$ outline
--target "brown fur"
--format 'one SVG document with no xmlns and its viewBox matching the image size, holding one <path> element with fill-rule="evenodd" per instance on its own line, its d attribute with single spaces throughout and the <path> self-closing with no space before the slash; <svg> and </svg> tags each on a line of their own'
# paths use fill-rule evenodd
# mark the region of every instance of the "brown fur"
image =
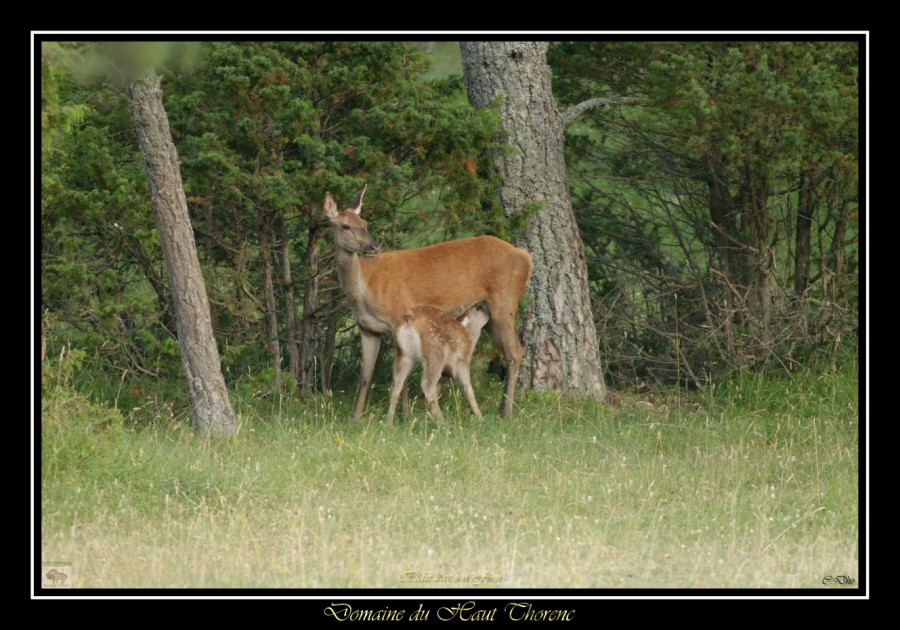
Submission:
<svg viewBox="0 0 900 630">
<path fill-rule="evenodd" d="M 339 212 L 331 194 L 326 194 L 324 209 L 334 228 L 336 256 L 340 282 L 351 302 L 362 336 L 362 373 L 353 418 L 361 417 L 382 334 L 392 333 L 414 306 L 432 306 L 455 317 L 477 303 L 486 303 L 492 318 L 485 327 L 493 343 L 509 364 L 501 412 L 505 418 L 511 415 L 514 390 L 524 349 L 516 332 L 515 321 L 519 303 L 532 270 L 531 256 L 526 252 L 492 236 L 484 236 L 457 240 L 421 248 L 391 252 L 364 257 L 357 254 L 375 254 L 379 248 L 367 230 L 367 222 L 359 218 L 365 186 L 347 210 Z"/>
<path fill-rule="evenodd" d="M 489 317 L 486 307 L 478 305 L 468 310 L 460 322 L 435 308 L 428 306 L 419 306 L 412 308 L 410 313 L 404 316 L 404 321 L 394 332 L 395 357 L 390 402 L 386 424 L 391 425 L 399 396 L 410 371 L 416 362 L 424 363 L 421 386 L 432 411 L 439 422 L 443 422 L 443 416 L 438 403 L 438 382 L 442 375 L 457 379 L 463 388 L 472 411 L 478 418 L 482 417 L 473 392 L 469 374 L 471 357 L 478 338 Z"/>
</svg>

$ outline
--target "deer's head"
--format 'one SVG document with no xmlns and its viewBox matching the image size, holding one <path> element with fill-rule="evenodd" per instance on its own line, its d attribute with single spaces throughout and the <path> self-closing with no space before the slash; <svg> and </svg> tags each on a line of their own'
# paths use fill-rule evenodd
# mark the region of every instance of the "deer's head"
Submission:
<svg viewBox="0 0 900 630">
<path fill-rule="evenodd" d="M 369 254 L 377 253 L 380 248 L 368 231 L 366 221 L 360 218 L 363 197 L 368 185 L 364 185 L 362 189 L 358 192 L 351 206 L 343 211 L 339 211 L 331 193 L 327 191 L 324 203 L 324 212 L 331 221 L 334 231 L 335 245 L 337 249 L 352 253 Z"/>
<path fill-rule="evenodd" d="M 486 305 L 482 304 L 477 304 L 466 311 L 459 321 L 468 331 L 473 343 L 477 341 L 482 329 L 490 319 L 490 313 Z"/>
</svg>

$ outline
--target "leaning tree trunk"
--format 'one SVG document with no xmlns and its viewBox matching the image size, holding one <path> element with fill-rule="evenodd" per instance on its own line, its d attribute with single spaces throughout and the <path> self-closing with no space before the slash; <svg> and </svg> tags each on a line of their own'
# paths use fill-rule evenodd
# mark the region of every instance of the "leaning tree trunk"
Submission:
<svg viewBox="0 0 900 630">
<path fill-rule="evenodd" d="M 149 184 L 152 204 L 156 216 L 159 237 L 169 278 L 175 312 L 177 333 L 183 365 L 186 373 L 194 427 L 202 433 L 217 437 L 231 435 L 235 427 L 235 415 L 230 403 L 221 370 L 219 355 L 211 326 L 209 305 L 204 281 L 201 272 L 181 178 L 176 151 L 172 142 L 168 119 L 163 105 L 160 77 L 150 71 L 128 85 L 129 103 Z"/>
<path fill-rule="evenodd" d="M 501 156 L 498 166 L 502 175 L 501 201 L 507 213 L 521 212 L 539 206 L 519 244 L 531 253 L 534 265 L 533 275 L 527 289 L 529 296 L 524 315 L 523 340 L 527 350 L 519 372 L 523 386 L 536 389 L 568 390 L 600 399 L 605 397 L 605 387 L 591 305 L 583 244 L 577 227 L 567 184 L 563 148 L 565 122 L 561 117 L 551 90 L 549 67 L 546 62 L 547 42 L 461 42 L 462 61 L 470 103 L 477 108 L 485 108 L 501 93 L 500 117 L 513 150 Z"/>
</svg>

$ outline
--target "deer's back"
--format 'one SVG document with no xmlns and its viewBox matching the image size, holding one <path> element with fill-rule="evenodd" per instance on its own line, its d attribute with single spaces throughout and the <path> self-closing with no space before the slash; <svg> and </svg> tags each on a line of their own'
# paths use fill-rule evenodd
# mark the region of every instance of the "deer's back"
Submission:
<svg viewBox="0 0 900 630">
<path fill-rule="evenodd" d="M 368 302 L 376 309 L 398 325 L 404 314 L 417 306 L 431 306 L 449 313 L 458 314 L 478 301 L 492 302 L 498 295 L 509 294 L 517 305 L 532 269 L 531 258 L 527 252 L 492 236 L 481 236 L 442 243 L 421 248 L 391 252 L 360 259 L 360 269 L 367 286 Z"/>
</svg>

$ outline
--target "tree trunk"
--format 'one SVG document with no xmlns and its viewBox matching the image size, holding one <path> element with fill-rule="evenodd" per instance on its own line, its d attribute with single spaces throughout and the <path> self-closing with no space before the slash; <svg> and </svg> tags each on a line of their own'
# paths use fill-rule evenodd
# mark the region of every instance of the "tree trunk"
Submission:
<svg viewBox="0 0 900 630">
<path fill-rule="evenodd" d="M 259 252 L 262 264 L 262 270 L 266 318 L 266 339 L 272 365 L 275 372 L 275 387 L 280 390 L 281 382 L 281 351 L 278 330 L 277 315 L 270 252 L 268 244 L 268 221 L 261 217 L 259 228 Z"/>
<path fill-rule="evenodd" d="M 205 219 L 205 263 L 207 267 L 207 277 L 212 278 L 215 271 L 216 264 L 213 249 L 214 245 L 213 232 L 214 215 L 212 199 L 208 198 L 204 205 Z M 219 319 L 221 315 L 221 311 L 215 301 L 211 301 L 210 306 L 211 325 L 214 337 L 218 334 Z M 215 296 L 215 287 L 212 288 Z"/>
<path fill-rule="evenodd" d="M 823 265 L 824 269 L 830 267 L 833 274 L 830 286 L 830 294 L 827 298 L 834 302 L 839 302 L 839 289 L 846 270 L 846 245 L 845 241 L 851 206 L 850 199 L 845 197 L 839 201 L 840 207 L 835 218 L 835 229 L 828 255 Z"/>
<path fill-rule="evenodd" d="M 711 156 L 707 156 L 705 160 L 707 171 L 707 183 L 709 187 L 709 202 L 710 218 L 715 246 L 725 286 L 719 304 L 722 311 L 722 320 L 725 343 L 729 353 L 733 355 L 735 346 L 733 326 L 736 312 L 742 305 L 729 288 L 739 284 L 734 262 L 737 256 L 733 256 L 734 251 L 740 256 L 740 250 L 737 245 L 739 237 L 734 207 L 726 178 Z"/>
<path fill-rule="evenodd" d="M 738 237 L 733 205 L 725 177 L 715 163 L 711 156 L 707 156 L 705 160 L 707 173 L 707 183 L 709 187 L 709 206 L 714 240 L 720 263 L 722 272 L 730 282 L 736 282 L 732 259 L 732 252 L 738 247 L 734 240 Z"/>
<path fill-rule="evenodd" d="M 297 325 L 296 308 L 294 298 L 292 275 L 290 261 L 290 249 L 287 231 L 287 224 L 282 216 L 280 222 L 280 234 L 282 242 L 282 255 L 283 279 L 285 290 L 286 331 L 289 360 L 290 372 L 299 387 L 301 380 L 300 358 L 299 356 L 296 337 Z"/>
<path fill-rule="evenodd" d="M 319 284 L 320 256 L 319 243 L 324 229 L 311 219 L 308 235 L 308 242 L 306 268 L 307 275 L 301 324 L 300 355 L 300 377 L 298 381 L 298 388 L 304 392 L 311 393 L 315 390 L 316 355 L 319 332 L 319 326 L 316 313 L 319 303 Z"/>
<path fill-rule="evenodd" d="M 339 316 L 334 312 L 329 320 L 325 336 L 322 342 L 321 352 L 320 387 L 322 392 L 328 392 L 331 388 L 331 376 L 335 358 L 337 328 Z"/>
<path fill-rule="evenodd" d="M 769 350 L 773 317 L 771 278 L 771 269 L 772 259 L 769 244 L 768 180 L 751 166 L 745 166 L 742 197 L 743 217 L 743 226 L 749 246 L 743 249 L 747 275 L 747 307 L 759 329 L 760 348 L 755 349 L 758 357 L 762 358 Z"/>
<path fill-rule="evenodd" d="M 219 355 L 211 327 L 209 305 L 204 281 L 201 272 L 181 179 L 177 156 L 163 103 L 159 76 L 150 71 L 128 85 L 129 107 L 134 123 L 147 176 L 164 259 L 169 277 L 175 313 L 178 341 L 187 378 L 193 425 L 201 433 L 217 437 L 231 435 L 235 428 L 235 415 L 230 403 L 221 370 Z"/>
<path fill-rule="evenodd" d="M 811 249 L 811 226 L 812 218 L 816 205 L 816 182 L 810 168 L 803 165 L 800 172 L 799 190 L 795 232 L 795 252 L 794 289 L 798 296 L 803 296 L 809 284 Z"/>
<path fill-rule="evenodd" d="M 501 121 L 513 150 L 499 159 L 498 167 L 503 177 L 501 200 L 508 214 L 537 208 L 519 245 L 531 254 L 534 265 L 524 317 L 523 336 L 527 352 L 521 366 L 520 380 L 528 388 L 564 390 L 601 399 L 606 393 L 590 299 L 583 244 L 578 230 L 567 184 L 563 149 L 564 129 L 551 89 L 549 68 L 546 62 L 547 42 L 460 42 L 469 102 L 476 108 L 485 108 L 500 94 L 504 95 L 500 109 Z"/>
</svg>

